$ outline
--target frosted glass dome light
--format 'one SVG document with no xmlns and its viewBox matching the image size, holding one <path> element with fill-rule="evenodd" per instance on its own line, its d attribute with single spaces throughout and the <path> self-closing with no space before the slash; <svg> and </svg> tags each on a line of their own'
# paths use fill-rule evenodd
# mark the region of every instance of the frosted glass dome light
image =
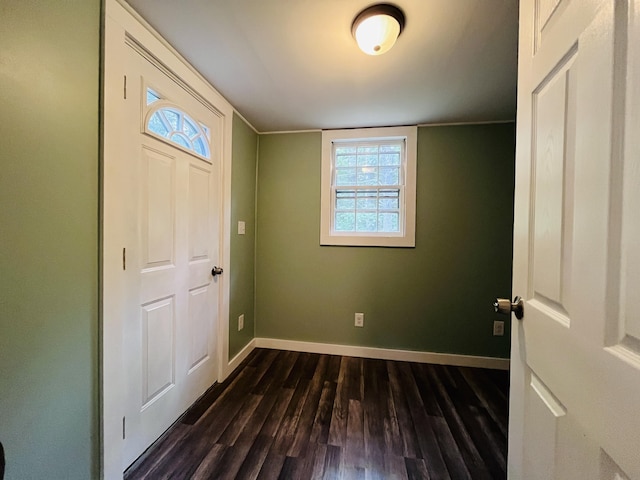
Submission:
<svg viewBox="0 0 640 480">
<path fill-rule="evenodd" d="M 362 11 L 355 19 L 352 26 L 352 32 L 360 49 L 365 53 L 369 55 L 380 55 L 390 50 L 393 46 L 404 27 L 405 20 L 404 15 L 399 8 L 389 4 L 378 4 L 370 7 Z"/>
</svg>

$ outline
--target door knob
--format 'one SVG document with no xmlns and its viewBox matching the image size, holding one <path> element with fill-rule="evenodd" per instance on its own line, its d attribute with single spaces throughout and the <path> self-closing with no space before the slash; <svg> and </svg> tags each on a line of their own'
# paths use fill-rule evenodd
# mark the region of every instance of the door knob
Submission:
<svg viewBox="0 0 640 480">
<path fill-rule="evenodd" d="M 212 276 L 216 277 L 214 276 L 220 275 L 223 273 L 223 269 L 216 266 L 214 266 L 211 272 Z"/>
<path fill-rule="evenodd" d="M 517 319 L 522 319 L 524 315 L 524 302 L 520 296 L 516 296 L 512 303 L 509 299 L 497 298 L 493 304 L 495 312 L 508 315 L 512 312 L 514 312 Z"/>
</svg>

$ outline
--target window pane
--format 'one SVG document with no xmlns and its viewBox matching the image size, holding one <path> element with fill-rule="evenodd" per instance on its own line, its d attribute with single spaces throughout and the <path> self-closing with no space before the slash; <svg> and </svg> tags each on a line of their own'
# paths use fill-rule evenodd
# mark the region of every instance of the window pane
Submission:
<svg viewBox="0 0 640 480">
<path fill-rule="evenodd" d="M 399 232 L 399 213 L 391 212 L 378 213 L 378 231 L 391 233 L 392 232 Z"/>
<path fill-rule="evenodd" d="M 364 167 L 358 169 L 357 180 L 357 185 L 363 185 L 367 186 L 372 185 L 377 185 L 378 181 L 377 168 L 373 167 Z"/>
<path fill-rule="evenodd" d="M 355 199 L 342 199 L 338 198 L 337 200 L 336 198 L 336 209 L 339 210 L 354 210 L 355 208 Z"/>
<path fill-rule="evenodd" d="M 335 149 L 335 155 L 351 154 L 355 154 L 357 151 L 357 147 L 355 146 L 337 146 Z"/>
<path fill-rule="evenodd" d="M 400 155 L 399 153 L 397 154 L 381 154 L 379 160 L 380 165 L 383 166 L 392 166 L 396 165 L 399 166 L 400 164 Z"/>
<path fill-rule="evenodd" d="M 177 131 L 178 129 L 179 118 L 179 114 L 171 110 L 165 109 L 162 110 L 166 118 L 173 130 Z"/>
<path fill-rule="evenodd" d="M 169 131 L 161 120 L 159 112 L 155 112 L 152 116 L 149 121 L 148 129 L 152 132 L 164 137 L 166 137 L 169 133 Z"/>
<path fill-rule="evenodd" d="M 351 213 L 345 212 L 337 212 L 335 215 L 335 231 L 355 231 L 355 213 L 349 212 Z"/>
<path fill-rule="evenodd" d="M 399 144 L 390 144 L 380 145 L 379 150 L 380 148 L 380 153 L 400 153 L 401 151 L 401 144 L 397 143 Z"/>
<path fill-rule="evenodd" d="M 376 155 L 358 155 L 357 160 L 358 166 L 377 166 L 378 164 L 378 156 Z"/>
<path fill-rule="evenodd" d="M 349 186 L 356 185 L 356 168 L 341 168 L 336 170 L 336 186 Z"/>
<path fill-rule="evenodd" d="M 174 133 L 171 137 L 170 139 L 176 143 L 186 148 L 191 149 L 192 149 L 189 141 L 182 134 L 178 133 Z"/>
<path fill-rule="evenodd" d="M 197 129 L 193 123 L 189 119 L 185 117 L 184 119 L 183 126 L 183 131 L 187 136 L 187 137 L 191 138 L 195 136 L 199 133 Z"/>
<path fill-rule="evenodd" d="M 209 139 L 210 141 L 210 130 L 206 125 L 202 124 L 200 124 L 200 126 L 205 133 L 208 140 Z"/>
<path fill-rule="evenodd" d="M 336 209 L 345 210 L 345 209 L 350 210 L 355 210 L 355 190 L 337 190 L 336 193 Z"/>
<path fill-rule="evenodd" d="M 147 92 L 146 99 L 147 105 L 159 100 L 160 98 L 156 93 L 151 90 L 152 89 L 147 88 Z"/>
<path fill-rule="evenodd" d="M 355 167 L 356 165 L 356 158 L 358 158 L 354 155 L 338 155 L 340 156 L 336 156 L 336 167 Z"/>
<path fill-rule="evenodd" d="M 194 150 L 199 154 L 206 157 L 209 157 L 206 146 L 202 138 L 198 136 L 193 142 Z"/>
<path fill-rule="evenodd" d="M 399 209 L 399 190 L 379 190 L 379 209 Z"/>
<path fill-rule="evenodd" d="M 379 185 L 399 185 L 399 168 L 395 167 L 379 167 Z"/>
<path fill-rule="evenodd" d="M 376 209 L 377 202 L 378 198 L 378 194 L 377 190 L 361 190 L 357 192 L 357 209 L 359 210 Z"/>
<path fill-rule="evenodd" d="M 378 152 L 378 146 L 376 145 L 367 146 L 363 145 L 359 145 L 357 149 L 358 154 L 377 154 Z"/>
<path fill-rule="evenodd" d="M 358 212 L 356 215 L 356 232 L 376 232 L 377 228 L 376 213 L 373 212 L 369 213 L 370 212 L 362 213 Z"/>
</svg>

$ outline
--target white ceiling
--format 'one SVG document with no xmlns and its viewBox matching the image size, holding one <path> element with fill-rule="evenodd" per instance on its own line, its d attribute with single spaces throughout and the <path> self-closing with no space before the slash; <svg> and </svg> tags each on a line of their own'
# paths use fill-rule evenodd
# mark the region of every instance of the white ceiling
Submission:
<svg viewBox="0 0 640 480">
<path fill-rule="evenodd" d="M 128 0 L 132 7 L 154 27 L 260 132 L 437 123 L 515 120 L 517 61 L 517 0 L 394 0 L 405 13 L 407 20 L 405 29 L 392 50 L 381 56 L 371 57 L 360 52 L 351 34 L 351 24 L 355 16 L 373 2 L 365 0 Z"/>
</svg>

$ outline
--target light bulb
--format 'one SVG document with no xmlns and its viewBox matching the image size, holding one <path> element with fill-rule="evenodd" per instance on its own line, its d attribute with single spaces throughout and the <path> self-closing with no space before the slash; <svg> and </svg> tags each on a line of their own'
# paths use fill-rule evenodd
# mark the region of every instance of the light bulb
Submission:
<svg viewBox="0 0 640 480">
<path fill-rule="evenodd" d="M 369 17 L 361 21 L 356 27 L 354 35 L 360 49 L 365 53 L 369 55 L 380 55 L 390 50 L 395 43 L 400 33 L 401 28 L 397 19 L 389 15 L 383 14 L 377 14 Z"/>
</svg>

